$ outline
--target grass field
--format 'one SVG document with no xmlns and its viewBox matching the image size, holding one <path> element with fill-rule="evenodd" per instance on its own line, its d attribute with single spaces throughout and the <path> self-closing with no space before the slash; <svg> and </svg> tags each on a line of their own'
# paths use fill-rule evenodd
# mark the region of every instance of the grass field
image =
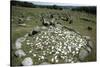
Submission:
<svg viewBox="0 0 100 67">
<path fill-rule="evenodd" d="M 14 54 L 15 49 L 12 48 L 14 48 L 16 39 L 25 35 L 25 34 L 30 32 L 33 28 L 34 27 L 38 25 L 38 26 L 42 26 L 41 19 L 40 15 L 43 14 L 53 13 L 54 14 L 58 13 L 60 15 L 70 15 L 73 21 L 73 23 L 71 24 L 68 23 L 68 21 L 64 21 L 60 19 L 58 19 L 58 22 L 61 22 L 61 24 L 72 28 L 73 29 L 77 31 L 82 35 L 91 37 L 91 39 L 93 42 L 93 47 L 94 45 L 93 51 L 86 59 L 89 61 L 96 61 L 96 15 L 91 14 L 83 12 L 75 11 L 71 11 L 70 9 L 62 10 L 58 10 L 43 8 L 32 8 L 20 7 L 12 6 L 11 9 L 12 7 L 11 12 L 11 35 L 12 33 L 11 38 L 12 36 L 11 40 L 12 44 L 11 43 L 12 49 L 11 47 L 12 51 L 11 50 L 12 54 L 11 52 L 12 61 L 11 59 L 12 63 L 10 64 L 15 65 L 20 65 L 20 61 L 21 62 L 23 58 L 21 59 L 17 58 Z M 18 21 L 19 23 L 18 19 L 19 17 L 23 17 L 23 23 L 27 24 L 24 26 L 18 25 Z M 89 27 L 87 26 L 92 27 L 92 30 L 88 30 L 87 28 Z M 89 21 L 88 21 L 80 18 L 85 18 L 91 20 Z M 29 17 L 29 21 L 28 19 Z"/>
</svg>

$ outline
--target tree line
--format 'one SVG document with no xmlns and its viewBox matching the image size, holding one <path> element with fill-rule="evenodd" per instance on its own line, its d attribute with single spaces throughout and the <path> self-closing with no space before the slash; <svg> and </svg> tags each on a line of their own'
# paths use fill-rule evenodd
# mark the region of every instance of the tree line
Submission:
<svg viewBox="0 0 100 67">
<path fill-rule="evenodd" d="M 82 7 L 78 7 L 71 9 L 74 11 L 83 11 L 89 13 L 96 14 L 96 6 L 80 6 Z"/>
<path fill-rule="evenodd" d="M 42 8 L 55 9 L 61 10 L 64 9 L 69 9 L 70 8 L 74 11 L 82 11 L 94 14 L 96 14 L 96 6 L 80 6 L 82 7 L 74 6 L 65 6 L 51 5 L 37 5 L 33 3 L 29 2 L 19 1 L 14 0 L 12 1 L 11 2 L 11 6 L 17 6 L 26 7 L 35 8 L 39 7 L 37 8 Z"/>
</svg>

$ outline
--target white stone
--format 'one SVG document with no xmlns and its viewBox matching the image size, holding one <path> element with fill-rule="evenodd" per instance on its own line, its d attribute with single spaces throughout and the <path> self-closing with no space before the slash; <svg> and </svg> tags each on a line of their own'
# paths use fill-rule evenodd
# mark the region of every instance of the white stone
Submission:
<svg viewBox="0 0 100 67">
<path fill-rule="evenodd" d="M 33 54 L 34 58 L 36 55 L 37 54 Z"/>
<path fill-rule="evenodd" d="M 57 59 L 54 61 L 57 63 L 60 61 Z"/>
<path fill-rule="evenodd" d="M 21 26 L 26 26 L 26 24 L 24 23 L 22 24 L 17 24 Z"/>
<path fill-rule="evenodd" d="M 16 40 L 20 42 L 26 41 L 25 40 L 25 38 L 23 37 L 21 37 Z"/>
<path fill-rule="evenodd" d="M 29 45 L 31 44 L 27 42 L 26 44 Z"/>
<path fill-rule="evenodd" d="M 15 46 L 16 49 L 20 49 L 22 45 L 21 42 L 16 41 Z"/>
<path fill-rule="evenodd" d="M 29 53 L 32 53 L 32 50 L 30 50 Z"/>
<path fill-rule="evenodd" d="M 22 50 L 17 50 L 15 53 L 16 56 L 21 57 L 26 55 L 24 51 Z"/>
<path fill-rule="evenodd" d="M 59 54 L 58 50 L 57 52 L 56 50 L 56 54 Z"/>
<path fill-rule="evenodd" d="M 53 59 L 52 57 L 51 62 L 54 62 L 54 58 Z"/>
<path fill-rule="evenodd" d="M 44 56 L 41 56 L 41 59 L 44 59 Z"/>
<path fill-rule="evenodd" d="M 33 65 L 33 62 L 31 58 L 29 57 L 26 58 L 22 61 L 22 65 L 26 66 L 30 66 Z"/>
<path fill-rule="evenodd" d="M 15 43 L 15 47 L 16 49 L 20 49 L 22 45 L 21 42 L 25 41 L 25 38 L 23 37 L 21 37 L 17 39 Z"/>
</svg>

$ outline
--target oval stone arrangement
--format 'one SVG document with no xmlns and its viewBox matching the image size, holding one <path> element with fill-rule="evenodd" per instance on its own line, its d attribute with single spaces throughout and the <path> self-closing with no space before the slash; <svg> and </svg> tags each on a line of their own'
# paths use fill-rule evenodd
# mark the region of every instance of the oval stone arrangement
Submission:
<svg viewBox="0 0 100 67">
<path fill-rule="evenodd" d="M 63 28 L 63 26 L 59 28 L 60 27 L 58 27 L 48 26 L 50 27 L 46 27 L 48 28 L 44 30 L 39 30 L 41 31 L 31 36 L 27 36 L 29 35 L 27 34 L 24 36 L 16 40 L 15 47 L 16 45 L 16 50 L 15 55 L 19 57 L 20 58 L 25 58 L 23 59 L 21 64 L 27 66 L 32 65 L 47 64 L 51 64 L 68 63 L 75 63 L 79 62 L 84 61 L 85 58 L 91 53 L 92 47 L 88 46 L 91 44 L 89 44 L 89 40 L 87 40 L 87 38 L 74 31 L 70 30 L 66 28 Z"/>
</svg>

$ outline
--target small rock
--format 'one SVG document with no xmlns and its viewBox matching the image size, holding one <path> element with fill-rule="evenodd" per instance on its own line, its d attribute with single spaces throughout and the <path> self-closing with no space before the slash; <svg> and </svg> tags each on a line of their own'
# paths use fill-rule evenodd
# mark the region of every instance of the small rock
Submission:
<svg viewBox="0 0 100 67">
<path fill-rule="evenodd" d="M 32 59 L 29 57 L 26 58 L 22 61 L 22 65 L 25 66 L 31 66 L 33 63 Z"/>
<path fill-rule="evenodd" d="M 26 55 L 24 51 L 22 50 L 17 50 L 15 53 L 16 56 L 21 57 Z"/>
<path fill-rule="evenodd" d="M 46 30 L 48 28 L 44 26 L 43 27 L 42 25 L 41 30 Z"/>
<path fill-rule="evenodd" d="M 26 18 L 27 21 L 31 20 L 31 17 L 30 16 Z"/>
<path fill-rule="evenodd" d="M 82 36 L 88 40 L 92 39 L 88 36 Z"/>
<path fill-rule="evenodd" d="M 18 18 L 18 24 L 20 24 L 24 23 L 24 19 L 22 18 Z"/>
<path fill-rule="evenodd" d="M 24 23 L 22 24 L 18 24 L 19 26 L 23 26 L 23 27 L 27 25 Z"/>
</svg>

